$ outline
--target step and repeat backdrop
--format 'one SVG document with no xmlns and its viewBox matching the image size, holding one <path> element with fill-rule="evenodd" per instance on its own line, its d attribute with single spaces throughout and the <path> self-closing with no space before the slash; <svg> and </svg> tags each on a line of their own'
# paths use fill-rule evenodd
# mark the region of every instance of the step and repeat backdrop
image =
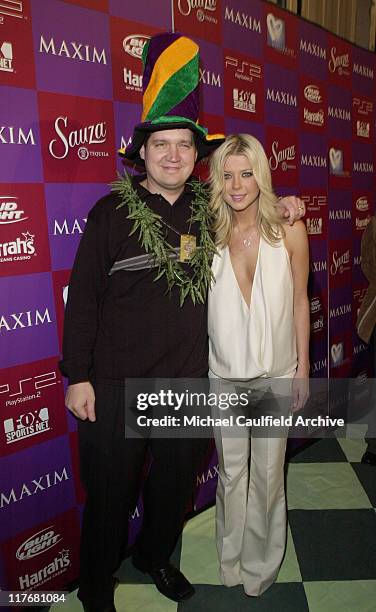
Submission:
<svg viewBox="0 0 376 612">
<path fill-rule="evenodd" d="M 354 332 L 357 312 L 367 285 L 360 268 L 360 240 L 374 209 L 375 176 L 375 56 L 269 4 L 255 0 L 136 0 L 1 0 L 0 5 L 0 539 L 0 585 L 2 589 L 61 589 L 78 577 L 78 541 L 84 496 L 79 481 L 76 423 L 64 409 L 64 383 L 58 371 L 64 309 L 72 263 L 90 209 L 122 168 L 115 150 L 128 142 L 141 113 L 143 45 L 152 34 L 174 28 L 196 39 L 201 49 L 202 124 L 214 131 L 253 133 L 265 145 L 277 194 L 300 194 L 307 206 L 306 224 L 311 246 L 310 300 L 312 323 L 312 377 L 358 377 L 360 385 L 371 373 L 369 350 Z M 197 475 L 198 488 L 193 507 L 197 510 L 214 500 L 217 466 L 214 452 L 203 472 Z M 141 523 L 141 501 L 130 518 L 133 538 Z"/>
</svg>

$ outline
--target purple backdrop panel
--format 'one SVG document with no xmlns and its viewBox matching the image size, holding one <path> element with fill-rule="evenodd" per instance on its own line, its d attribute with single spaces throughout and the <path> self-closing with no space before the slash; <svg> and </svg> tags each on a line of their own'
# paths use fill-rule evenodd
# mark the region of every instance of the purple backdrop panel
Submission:
<svg viewBox="0 0 376 612">
<path fill-rule="evenodd" d="M 314 242 L 310 240 L 310 284 L 313 289 L 313 293 L 326 293 L 328 283 L 327 272 L 328 268 L 327 257 L 327 241 L 319 240 Z"/>
<path fill-rule="evenodd" d="M 233 134 L 243 133 L 252 135 L 260 141 L 264 148 L 266 147 L 266 143 L 265 130 L 264 126 L 257 123 L 242 120 L 228 117 L 225 117 L 225 131 L 226 135 Z"/>
<path fill-rule="evenodd" d="M 372 190 L 374 186 L 374 146 L 364 144 L 356 142 L 352 142 L 353 154 L 353 167 L 352 178 L 353 188 L 360 189 Z"/>
<path fill-rule="evenodd" d="M 355 240 L 353 244 L 352 255 L 353 255 L 352 266 L 352 276 L 353 284 L 361 284 L 365 282 L 365 278 L 361 268 L 361 244 L 359 240 Z"/>
<path fill-rule="evenodd" d="M 349 286 L 338 288 L 331 288 L 329 299 L 329 320 L 331 328 L 331 331 L 334 335 L 348 330 L 352 328 L 352 288 L 350 284 Z"/>
<path fill-rule="evenodd" d="M 76 184 L 64 183 L 60 184 L 52 183 L 45 186 L 49 234 L 52 264 L 52 270 L 68 269 L 72 267 L 77 248 L 86 223 L 87 214 L 97 200 L 109 192 L 109 187 L 104 184 Z"/>
<path fill-rule="evenodd" d="M 256 0 L 251 3 L 247 0 L 229 0 L 222 3 L 223 18 L 223 42 L 224 46 L 258 58 L 262 57 L 263 53 L 263 41 L 266 34 L 262 31 L 265 27 L 263 16 L 263 12 L 262 3 Z"/>
<path fill-rule="evenodd" d="M 328 373 L 327 344 L 327 339 L 316 342 L 310 342 L 310 359 L 311 367 L 310 376 L 314 378 L 326 378 Z"/>
<path fill-rule="evenodd" d="M 268 124 L 273 124 L 289 128 L 296 128 L 298 124 L 298 78 L 297 73 L 279 66 L 268 63 L 265 66 L 265 119 Z"/>
<path fill-rule="evenodd" d="M 329 209 L 329 231 L 330 239 L 339 240 L 345 238 L 350 238 L 352 233 L 352 193 L 346 190 L 331 190 L 328 197 Z"/>
<path fill-rule="evenodd" d="M 36 60 L 37 87 L 41 90 L 65 93 L 102 99 L 112 99 L 111 55 L 109 41 L 109 31 L 108 16 L 99 12 L 51 0 L 47 3 L 43 0 L 32 0 L 33 35 Z"/>
<path fill-rule="evenodd" d="M 38 123 L 39 118 L 37 106 L 36 92 L 26 89 L 1 86 L 0 91 L 1 104 L 0 109 L 0 157 L 7 162 L 0 164 L 0 182 L 29 182 L 33 183 L 42 181 L 42 170 L 40 137 Z"/>
<path fill-rule="evenodd" d="M 206 113 L 221 115 L 224 113 L 224 79 L 222 53 L 222 49 L 217 45 L 199 40 L 198 43 L 200 47 L 200 82 L 201 110 Z"/>
<path fill-rule="evenodd" d="M 331 137 L 343 139 L 351 139 L 352 135 L 352 124 L 351 120 L 352 100 L 351 92 L 329 84 L 328 89 L 328 132 Z"/>
<path fill-rule="evenodd" d="M 353 64 L 352 86 L 355 91 L 373 97 L 376 79 L 375 80 L 376 73 L 376 64 L 374 55 L 358 47 L 354 47 L 352 52 Z"/>
<path fill-rule="evenodd" d="M 134 127 L 140 121 L 142 110 L 141 105 L 121 102 L 114 102 L 114 111 L 116 147 L 118 149 L 129 146 L 132 139 Z M 117 168 L 118 172 L 123 172 L 124 168 L 124 163 L 121 157 L 117 155 Z"/>
<path fill-rule="evenodd" d="M 327 56 L 328 52 L 327 47 L 328 37 L 327 32 L 303 20 L 299 20 L 299 51 L 298 55 L 300 72 L 312 75 L 322 80 L 326 80 L 328 73 L 328 61 Z"/>
<path fill-rule="evenodd" d="M 328 175 L 327 144 L 326 139 L 318 135 L 302 133 L 300 137 L 300 165 L 299 182 L 302 189 L 308 186 L 327 187 Z"/>
<path fill-rule="evenodd" d="M 58 346 L 53 293 L 51 277 L 50 273 L 42 273 L 24 276 L 0 278 L 0 368 L 4 368 L 57 355 L 58 351 Z"/>
<path fill-rule="evenodd" d="M 19 452 L 14 456 L 7 457 L 2 459 L 0 495 L 0 541 L 4 541 L 10 537 L 40 522 L 42 516 L 46 519 L 56 515 L 56 509 L 62 512 L 71 508 L 75 503 L 74 490 L 69 445 L 67 436 L 62 436 L 58 438 L 38 445 L 33 448 Z"/>
<path fill-rule="evenodd" d="M 109 10 L 111 15 L 125 18 L 132 21 L 137 21 L 142 23 L 151 24 L 167 30 L 172 30 L 171 4 L 171 0 L 158 0 L 158 8 L 151 13 L 150 0 L 137 0 L 137 2 L 124 2 L 124 0 L 109 0 Z"/>
</svg>

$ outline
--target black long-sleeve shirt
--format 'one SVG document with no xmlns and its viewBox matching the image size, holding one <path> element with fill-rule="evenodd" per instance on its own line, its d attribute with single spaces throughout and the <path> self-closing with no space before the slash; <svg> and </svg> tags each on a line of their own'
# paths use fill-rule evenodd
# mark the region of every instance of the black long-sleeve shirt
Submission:
<svg viewBox="0 0 376 612">
<path fill-rule="evenodd" d="M 70 384 L 91 380 L 107 380 L 120 381 L 127 377 L 201 377 L 207 370 L 207 305 L 198 304 L 194 305 L 188 296 L 183 306 L 179 305 L 179 288 L 174 286 L 171 292 L 166 294 L 167 285 L 164 277 L 153 283 L 157 273 L 156 268 L 134 271 L 120 270 L 108 276 L 114 262 L 145 254 L 138 241 L 138 233 L 129 236 L 134 221 L 127 219 L 128 206 L 117 209 L 119 198 L 114 194 L 109 194 L 97 202 L 88 215 L 87 223 L 79 246 L 71 276 L 64 325 L 63 359 L 60 363 L 61 372 L 68 377 Z M 150 208 L 181 233 L 188 233 L 188 223 L 191 215 L 190 204 L 193 198 L 193 191 L 187 186 L 172 206 L 160 194 L 152 194 L 139 184 L 144 177 L 138 177 L 132 181 L 138 193 Z M 179 246 L 181 237 L 169 229 L 167 239 L 174 246 Z M 190 233 L 197 235 L 198 229 L 193 222 Z"/>
</svg>

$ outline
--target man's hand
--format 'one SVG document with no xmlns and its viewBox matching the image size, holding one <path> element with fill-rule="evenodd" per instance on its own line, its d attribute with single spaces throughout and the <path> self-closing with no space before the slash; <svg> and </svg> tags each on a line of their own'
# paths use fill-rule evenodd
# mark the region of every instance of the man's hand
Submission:
<svg viewBox="0 0 376 612">
<path fill-rule="evenodd" d="M 295 221 L 300 220 L 305 214 L 305 206 L 303 201 L 299 198 L 295 196 L 287 196 L 279 199 L 278 204 L 281 207 L 280 212 L 281 216 L 285 219 L 288 219 L 288 224 L 293 225 Z"/>
<path fill-rule="evenodd" d="M 95 406 L 95 395 L 94 390 L 90 382 L 83 382 L 67 386 L 68 387 L 65 398 L 65 405 L 76 417 L 82 420 L 90 419 L 89 421 L 94 422 L 96 418 L 94 406 Z"/>
</svg>

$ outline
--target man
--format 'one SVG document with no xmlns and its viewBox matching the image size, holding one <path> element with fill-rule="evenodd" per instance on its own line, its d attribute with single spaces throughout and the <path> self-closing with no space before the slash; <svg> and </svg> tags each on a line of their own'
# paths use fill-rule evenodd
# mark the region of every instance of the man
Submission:
<svg viewBox="0 0 376 612">
<path fill-rule="evenodd" d="M 209 279 L 212 248 L 206 215 L 194 186 L 186 182 L 192 173 L 196 160 L 206 156 L 222 141 L 222 136 L 210 136 L 198 123 L 198 46 L 178 33 L 156 35 L 144 50 L 144 104 L 143 122 L 135 128 L 131 146 L 124 154 L 128 159 L 145 165 L 146 175 L 117 183 L 116 192 L 101 199 L 90 212 L 71 276 L 65 323 L 62 371 L 70 379 L 65 404 L 79 419 L 79 434 L 81 475 L 87 494 L 81 538 L 81 566 L 79 596 L 88 612 L 113 612 L 113 576 L 126 551 L 128 514 L 135 508 L 146 449 L 150 448 L 153 460 L 143 491 L 144 509 L 143 527 L 135 546 L 132 563 L 139 569 L 150 574 L 160 592 L 176 602 L 193 596 L 194 590 L 183 574 L 168 562 L 182 528 L 187 503 L 193 490 L 196 473 L 207 447 L 203 440 L 132 439 L 124 437 L 124 382 L 126 378 L 201 378 L 207 374 L 207 322 L 206 293 Z M 194 252 L 196 240 L 201 246 L 202 274 L 195 275 L 193 260 L 186 262 L 186 244 Z M 293 212 L 304 209 L 300 200 L 294 199 L 288 203 Z"/>
</svg>

